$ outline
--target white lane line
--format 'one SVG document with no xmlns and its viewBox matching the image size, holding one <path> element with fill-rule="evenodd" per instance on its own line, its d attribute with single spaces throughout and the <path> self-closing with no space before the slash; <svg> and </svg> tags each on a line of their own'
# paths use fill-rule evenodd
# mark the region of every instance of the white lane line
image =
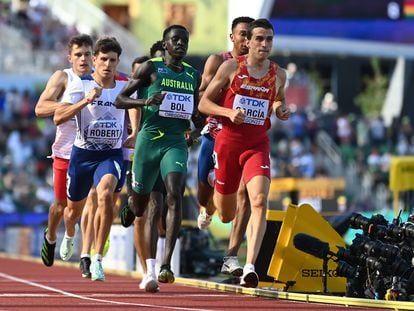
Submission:
<svg viewBox="0 0 414 311">
<path fill-rule="evenodd" d="M 223 298 L 231 296 L 232 295 L 228 295 L 222 294 L 223 295 L 217 294 L 177 294 L 179 293 L 172 295 L 168 295 L 162 294 L 162 298 L 167 298 L 172 297 L 170 298 L 185 297 L 183 298 L 190 297 L 216 297 Z M 108 293 L 100 294 L 102 293 L 97 293 L 95 294 L 90 294 L 86 296 L 91 297 L 145 297 L 145 295 L 139 294 L 114 294 Z M 146 296 L 150 297 L 154 297 L 154 295 L 152 294 L 147 294 Z"/>
<path fill-rule="evenodd" d="M 123 302 L 102 299 L 98 299 L 79 295 L 75 294 L 55 288 L 44 285 L 19 278 L 0 272 L 0 277 L 17 282 L 36 287 L 61 294 L 66 296 L 83 300 L 112 304 L 119 305 L 124 305 L 145 307 L 154 308 L 162 308 L 174 310 L 200 311 L 214 311 L 210 309 L 187 308 L 185 307 L 176 307 L 160 305 L 150 304 L 146 304 Z"/>
<path fill-rule="evenodd" d="M 0 297 L 20 297 L 18 298 L 25 297 L 56 297 L 56 295 L 44 294 L 27 294 L 9 293 L 10 294 L 4 293 L 6 294 L 0 294 Z"/>
<path fill-rule="evenodd" d="M 108 298 L 112 297 L 121 298 L 135 298 L 152 297 L 155 295 L 151 294 L 123 294 L 99 293 L 94 294 L 89 294 L 82 297 L 104 297 Z M 190 297 L 216 297 L 223 298 L 228 297 L 231 295 L 219 294 L 176 294 L 172 295 L 162 295 L 163 298 L 167 298 L 172 297 L 170 298 L 185 297 L 183 298 Z M 18 298 L 25 297 L 56 297 L 59 295 L 49 294 L 44 294 L 38 293 L 40 294 L 17 293 L 0 293 L 0 298 L 3 297 L 20 297 Z"/>
</svg>

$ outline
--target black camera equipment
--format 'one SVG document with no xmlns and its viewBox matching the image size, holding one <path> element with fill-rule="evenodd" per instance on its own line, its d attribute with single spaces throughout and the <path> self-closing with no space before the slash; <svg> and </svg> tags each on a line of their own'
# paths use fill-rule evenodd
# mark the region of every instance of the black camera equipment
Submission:
<svg viewBox="0 0 414 311">
<path fill-rule="evenodd" d="M 327 273 L 327 260 L 334 260 L 337 264 L 336 275 L 347 278 L 347 296 L 352 297 L 379 299 L 388 299 L 414 301 L 414 215 L 410 215 L 405 223 L 401 222 L 400 214 L 390 223 L 381 215 L 375 215 L 369 218 L 357 213 L 353 213 L 349 222 L 350 228 L 363 230 L 362 234 L 356 234 L 351 244 L 345 248 L 339 246 L 337 252 L 331 251 L 328 243 L 306 234 L 300 233 L 295 236 L 293 241 L 296 248 L 315 257 L 323 259 L 323 276 L 324 292 L 326 291 Z"/>
</svg>

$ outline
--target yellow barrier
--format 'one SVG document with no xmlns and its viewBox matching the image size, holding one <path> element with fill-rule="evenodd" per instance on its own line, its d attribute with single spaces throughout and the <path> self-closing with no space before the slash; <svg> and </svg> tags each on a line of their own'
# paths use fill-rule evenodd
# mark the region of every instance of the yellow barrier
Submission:
<svg viewBox="0 0 414 311">
<path fill-rule="evenodd" d="M 404 191 L 410 190 L 414 190 L 414 156 L 395 156 L 391 158 L 390 174 L 389 181 L 389 185 L 390 189 L 393 193 L 393 201 L 394 213 L 396 217 L 399 212 L 399 192 Z"/>
<path fill-rule="evenodd" d="M 345 180 L 342 178 L 331 178 L 321 177 L 319 178 L 273 178 L 271 182 L 269 194 L 269 206 L 271 210 L 285 210 L 290 203 L 297 204 L 302 202 L 311 203 L 314 208 L 324 216 L 330 216 L 342 213 L 346 207 L 343 203 L 342 206 L 337 200 L 344 195 L 345 185 Z"/>
<path fill-rule="evenodd" d="M 305 233 L 328 243 L 332 252 L 337 252 L 337 246 L 345 247 L 345 243 L 341 236 L 335 231 L 325 219 L 308 204 L 303 204 L 299 206 L 290 204 L 285 215 L 268 269 L 268 275 L 274 278 L 275 281 L 291 285 L 287 287 L 287 291 L 296 292 L 310 292 L 314 293 L 323 291 L 322 269 L 323 265 L 323 260 L 310 255 L 296 249 L 293 243 L 294 236 L 299 233 Z M 330 292 L 345 293 L 346 289 L 346 278 L 336 276 L 336 268 L 337 264 L 329 260 L 328 265 L 327 290 Z"/>
</svg>

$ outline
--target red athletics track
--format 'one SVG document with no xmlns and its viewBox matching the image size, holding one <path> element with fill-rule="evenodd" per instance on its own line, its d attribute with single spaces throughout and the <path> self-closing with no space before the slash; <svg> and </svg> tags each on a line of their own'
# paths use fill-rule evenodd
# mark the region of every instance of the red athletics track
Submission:
<svg viewBox="0 0 414 311">
<path fill-rule="evenodd" d="M 50 268 L 45 267 L 39 260 L 22 260 L 0 255 L 0 311 L 9 310 L 60 310 L 127 310 L 131 309 L 148 310 L 201 310 L 291 310 L 367 310 L 367 308 L 361 308 L 322 304 L 290 301 L 257 297 L 246 295 L 173 284 L 160 284 L 161 292 L 154 294 L 146 293 L 138 288 L 138 279 L 133 277 L 107 273 L 105 282 L 93 282 L 88 279 L 82 279 L 78 270 L 74 265 L 63 266 L 58 263 Z"/>
</svg>

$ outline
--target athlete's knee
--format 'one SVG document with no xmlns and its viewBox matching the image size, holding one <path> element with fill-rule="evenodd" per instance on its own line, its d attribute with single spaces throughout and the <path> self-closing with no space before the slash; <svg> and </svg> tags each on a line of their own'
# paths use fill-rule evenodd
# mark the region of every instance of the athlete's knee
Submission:
<svg viewBox="0 0 414 311">
<path fill-rule="evenodd" d="M 221 212 L 221 213 L 219 212 L 218 214 L 221 221 L 221 222 L 225 223 L 229 223 L 232 222 L 235 216 L 235 213 L 223 212 L 225 213 Z"/>
<path fill-rule="evenodd" d="M 98 200 L 106 205 L 108 205 L 108 204 L 112 206 L 113 198 L 113 194 L 114 192 L 110 189 L 106 187 L 100 189 L 99 194 L 99 198 Z"/>
<path fill-rule="evenodd" d="M 160 209 L 159 204 L 160 204 L 157 200 L 151 199 L 150 198 L 147 208 L 147 219 L 151 219 L 153 221 L 157 221 L 160 217 Z"/>
<path fill-rule="evenodd" d="M 141 217 L 144 215 L 150 196 L 149 194 L 143 195 L 145 194 L 139 194 L 135 191 L 133 191 L 132 194 L 132 198 L 131 203 L 133 203 L 129 205 L 129 207 L 136 217 Z"/>
<path fill-rule="evenodd" d="M 66 216 L 70 219 L 74 220 L 78 220 L 80 217 L 83 209 L 69 205 L 67 207 Z"/>
<path fill-rule="evenodd" d="M 172 192 L 167 192 L 166 199 L 167 204 L 169 209 L 176 207 L 180 205 L 182 201 L 181 191 L 170 191 Z"/>
<path fill-rule="evenodd" d="M 251 208 L 252 210 L 265 209 L 267 208 L 267 195 L 263 193 L 258 193 L 257 195 L 251 196 L 250 201 Z"/>
<path fill-rule="evenodd" d="M 51 214 L 58 215 L 63 215 L 65 207 L 66 207 L 66 201 L 56 201 L 50 206 L 49 210 Z"/>
</svg>

